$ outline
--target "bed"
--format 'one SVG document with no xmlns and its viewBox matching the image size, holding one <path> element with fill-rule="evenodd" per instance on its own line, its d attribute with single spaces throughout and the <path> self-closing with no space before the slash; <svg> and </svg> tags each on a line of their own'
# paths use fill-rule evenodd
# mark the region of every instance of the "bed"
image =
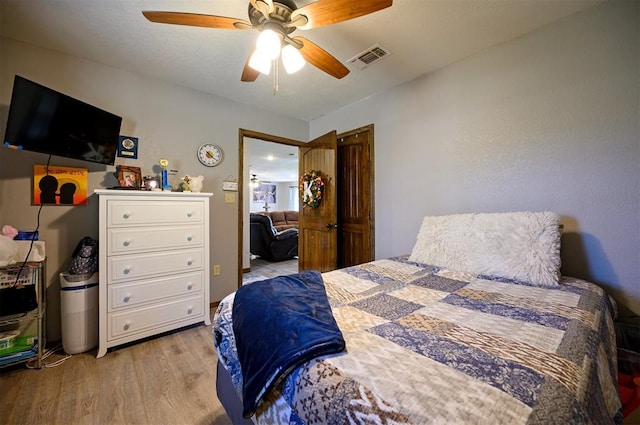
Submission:
<svg viewBox="0 0 640 425">
<path fill-rule="evenodd" d="M 214 343 L 218 356 L 218 396 L 234 423 L 306 424 L 381 423 L 396 424 L 596 424 L 623 423 L 618 393 L 614 324 L 615 304 L 602 288 L 584 280 L 559 275 L 559 218 L 556 214 L 526 212 L 425 217 L 412 253 L 324 273 L 305 272 L 246 285 L 222 300 L 214 316 Z M 271 355 L 290 342 L 277 339 L 320 310 L 308 335 L 317 335 L 305 357 L 305 348 L 289 350 L 284 359 Z M 289 318 L 275 306 L 284 298 L 287 310 L 302 308 Z M 272 333 L 272 320 L 277 320 L 284 326 Z M 263 380 L 247 374 L 259 369 Z M 323 352 L 318 346 L 326 347 L 329 340 L 334 346 Z M 325 333 L 313 328 L 320 320 Z M 249 383 L 263 385 L 248 392 Z M 262 355 L 260 366 L 251 362 Z M 296 337 L 307 332 L 295 329 Z"/>
</svg>

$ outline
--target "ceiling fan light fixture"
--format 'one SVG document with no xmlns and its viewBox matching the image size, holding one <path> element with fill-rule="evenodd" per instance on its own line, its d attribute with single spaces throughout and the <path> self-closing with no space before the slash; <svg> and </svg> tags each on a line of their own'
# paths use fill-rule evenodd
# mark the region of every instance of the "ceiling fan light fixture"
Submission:
<svg viewBox="0 0 640 425">
<path fill-rule="evenodd" d="M 281 45 L 281 38 L 274 30 L 268 29 L 264 29 L 258 37 L 256 44 L 256 50 L 259 51 L 271 60 L 276 59 L 280 55 Z"/>
<path fill-rule="evenodd" d="M 288 74 L 292 74 L 300 70 L 304 66 L 305 62 L 304 58 L 297 48 L 289 44 L 282 49 L 282 59 L 284 67 Z"/>
<path fill-rule="evenodd" d="M 324 72 L 338 79 L 345 77 L 350 71 L 339 60 L 319 46 L 303 37 L 289 35 L 298 29 L 304 30 L 326 26 L 346 21 L 376 12 L 392 6 L 394 0 L 370 0 L 358 2 L 351 0 L 249 0 L 248 11 L 249 21 L 232 17 L 195 13 L 160 11 L 142 11 L 147 20 L 158 23 L 231 30 L 244 30 L 255 29 L 260 31 L 256 44 L 256 48 L 244 65 L 240 81 L 247 82 L 254 82 L 260 73 L 270 74 L 270 68 L 274 67 L 274 95 L 277 91 L 278 65 L 277 59 L 284 46 L 291 45 L 297 49 L 305 61 Z M 282 59 L 288 73 L 294 72 L 304 63 L 298 59 Z M 305 3 L 300 8 L 296 3 Z M 299 56 L 293 53 L 289 56 Z"/>
<path fill-rule="evenodd" d="M 256 49 L 251 56 L 249 60 L 249 66 L 253 69 L 263 74 L 268 75 L 270 74 L 272 60 L 260 50 Z"/>
</svg>

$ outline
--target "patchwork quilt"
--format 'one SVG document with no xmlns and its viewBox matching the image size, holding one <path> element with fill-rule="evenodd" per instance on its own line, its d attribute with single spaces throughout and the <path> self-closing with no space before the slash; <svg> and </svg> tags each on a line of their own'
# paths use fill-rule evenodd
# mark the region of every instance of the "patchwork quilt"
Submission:
<svg viewBox="0 0 640 425">
<path fill-rule="evenodd" d="M 395 257 L 321 274 L 333 314 L 346 342 L 346 353 L 318 357 L 293 370 L 261 403 L 252 419 L 257 424 L 343 424 L 347 423 L 430 424 L 603 424 L 622 423 L 621 407 L 617 392 L 617 371 L 613 318 L 615 305 L 600 287 L 580 279 L 563 277 L 557 287 L 537 287 L 514 281 L 474 275 L 408 261 L 408 257 Z M 214 342 L 220 363 L 228 370 L 237 393 L 242 395 L 242 375 L 234 340 L 232 311 L 234 298 L 232 293 L 220 303 L 214 319 Z M 265 328 L 263 338 L 270 338 Z"/>
</svg>

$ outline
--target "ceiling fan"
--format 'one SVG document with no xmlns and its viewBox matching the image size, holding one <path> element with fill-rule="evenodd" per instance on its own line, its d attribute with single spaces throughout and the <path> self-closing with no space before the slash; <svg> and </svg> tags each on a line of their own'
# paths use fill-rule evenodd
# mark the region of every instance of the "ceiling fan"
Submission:
<svg viewBox="0 0 640 425">
<path fill-rule="evenodd" d="M 392 5 L 392 0 L 319 0 L 298 8 L 293 0 L 250 0 L 248 7 L 249 21 L 228 17 L 202 14 L 161 11 L 142 11 L 143 15 L 151 22 L 234 30 L 258 29 L 261 33 L 256 44 L 256 48 L 248 55 L 240 81 L 249 82 L 255 81 L 260 73 L 269 74 L 271 66 L 280 55 L 287 72 L 292 73 L 300 69 L 306 61 L 323 71 L 340 80 L 350 72 L 340 61 L 323 49 L 306 38 L 299 36 L 289 36 L 297 29 L 305 30 L 334 24 L 376 12 Z"/>
</svg>

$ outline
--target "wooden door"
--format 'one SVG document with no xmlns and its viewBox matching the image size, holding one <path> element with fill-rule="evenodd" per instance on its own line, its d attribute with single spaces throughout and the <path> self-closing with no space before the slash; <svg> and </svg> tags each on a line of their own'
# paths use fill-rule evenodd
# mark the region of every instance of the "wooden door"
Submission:
<svg viewBox="0 0 640 425">
<path fill-rule="evenodd" d="M 299 173 L 302 177 L 306 172 L 314 170 L 320 171 L 324 184 L 321 203 L 315 208 L 303 207 L 301 200 L 299 216 L 299 239 L 298 243 L 299 263 L 299 270 L 318 270 L 322 272 L 329 271 L 336 269 L 338 252 L 337 245 L 337 220 L 336 187 L 337 182 L 336 173 L 337 141 L 336 132 L 332 131 L 318 138 L 299 148 Z"/>
<path fill-rule="evenodd" d="M 373 153 L 373 124 L 338 135 L 337 154 L 337 202 L 339 230 L 338 235 L 338 269 L 367 262 L 374 260 L 375 254 L 374 221 L 374 186 Z"/>
</svg>

